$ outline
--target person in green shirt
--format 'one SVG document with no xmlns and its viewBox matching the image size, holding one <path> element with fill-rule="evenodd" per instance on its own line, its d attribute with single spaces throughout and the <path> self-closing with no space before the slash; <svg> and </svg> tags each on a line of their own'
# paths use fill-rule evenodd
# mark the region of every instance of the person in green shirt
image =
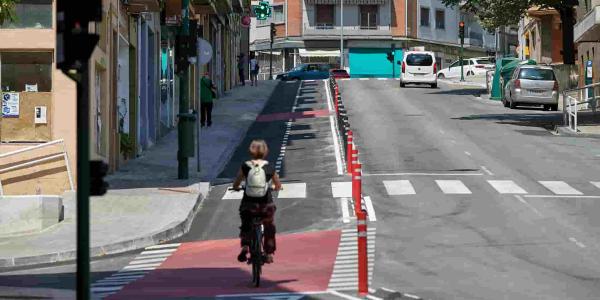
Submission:
<svg viewBox="0 0 600 300">
<path fill-rule="evenodd" d="M 201 113 L 201 127 L 204 127 L 206 124 L 209 128 L 212 124 L 212 119 L 211 117 L 213 105 L 213 100 L 216 95 L 216 88 L 209 77 L 209 73 L 206 71 L 200 82 L 201 90 L 201 103 L 200 107 Z"/>
</svg>

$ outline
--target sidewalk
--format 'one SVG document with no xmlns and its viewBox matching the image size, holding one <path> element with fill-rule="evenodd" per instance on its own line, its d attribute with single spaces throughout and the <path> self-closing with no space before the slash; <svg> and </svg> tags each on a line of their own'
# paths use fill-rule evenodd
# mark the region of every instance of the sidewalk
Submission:
<svg viewBox="0 0 600 300">
<path fill-rule="evenodd" d="M 213 111 L 213 125 L 201 131 L 201 172 L 196 172 L 197 158 L 189 159 L 189 180 L 177 180 L 177 130 L 172 131 L 141 157 L 129 161 L 117 172 L 107 177 L 111 188 L 105 196 L 90 198 L 91 256 L 94 257 L 140 249 L 154 244 L 174 239 L 186 233 L 209 191 L 209 182 L 214 180 L 226 164 L 249 128 L 263 108 L 278 83 L 277 81 L 261 81 L 259 87 L 248 86 L 235 88 L 216 101 Z M 75 260 L 76 254 L 75 193 L 64 194 L 65 217 L 64 221 L 40 233 L 23 236 L 4 238 L 0 242 L 0 268 L 14 267 Z"/>
<path fill-rule="evenodd" d="M 486 77 L 484 76 L 465 76 L 465 81 L 461 82 L 460 78 L 442 79 L 438 79 L 438 82 L 447 84 L 451 85 L 466 86 L 485 88 L 487 88 L 486 83 Z"/>
</svg>

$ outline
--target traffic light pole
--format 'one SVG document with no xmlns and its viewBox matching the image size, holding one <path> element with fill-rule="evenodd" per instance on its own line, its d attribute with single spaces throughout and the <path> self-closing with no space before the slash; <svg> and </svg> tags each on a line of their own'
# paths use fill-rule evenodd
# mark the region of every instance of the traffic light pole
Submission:
<svg viewBox="0 0 600 300">
<path fill-rule="evenodd" d="M 269 80 L 273 79 L 272 78 L 272 74 L 273 66 L 272 68 L 273 58 L 272 60 L 273 54 L 273 38 L 271 38 L 270 44 L 270 48 L 269 65 Z"/>
<path fill-rule="evenodd" d="M 461 77 L 460 81 L 463 82 L 465 81 L 464 77 L 463 60 L 463 51 L 464 47 L 463 45 L 463 41 L 461 38 L 460 53 L 460 58 L 459 56 L 461 72 Z"/>
<path fill-rule="evenodd" d="M 180 115 L 178 123 L 178 150 L 177 154 L 178 164 L 178 179 L 189 179 L 189 172 L 188 157 L 184 154 L 185 140 L 188 137 L 185 132 L 184 122 Z M 187 114 L 189 107 L 188 78 L 189 68 L 187 68 L 180 73 L 179 110 L 179 114 Z M 189 34 L 189 0 L 182 0 L 182 11 L 183 15 L 181 27 L 178 33 L 180 36 L 187 37 Z M 175 55 L 187 55 L 187 53 L 181 53 L 181 51 L 177 51 Z"/>
<path fill-rule="evenodd" d="M 89 124 L 89 85 L 88 62 L 85 61 L 78 73 L 77 84 L 77 190 L 76 195 L 77 203 L 76 208 L 77 222 L 77 277 L 76 281 L 77 289 L 77 300 L 90 300 L 90 237 L 89 214 L 90 173 Z"/>
</svg>

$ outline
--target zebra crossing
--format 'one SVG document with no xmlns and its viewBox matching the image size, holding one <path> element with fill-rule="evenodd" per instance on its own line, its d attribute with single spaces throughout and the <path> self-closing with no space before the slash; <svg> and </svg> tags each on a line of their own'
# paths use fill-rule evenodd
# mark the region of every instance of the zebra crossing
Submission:
<svg viewBox="0 0 600 300">
<path fill-rule="evenodd" d="M 556 181 L 541 180 L 539 181 L 533 181 L 528 183 L 531 191 L 545 190 L 556 196 L 580 196 L 586 194 L 572 185 L 578 185 L 589 191 L 592 190 L 600 192 L 600 181 L 593 181 L 581 183 L 568 183 L 564 181 Z M 466 183 L 458 179 L 443 180 L 435 179 L 424 183 L 429 187 L 434 186 L 437 191 L 449 195 L 466 195 L 473 194 L 472 188 L 473 182 L 471 181 Z M 424 191 L 417 189 L 415 182 L 428 179 L 403 179 L 399 180 L 382 180 L 383 186 L 388 196 L 399 196 L 414 195 Z M 283 183 L 283 190 L 273 194 L 276 199 L 283 199 L 307 198 L 310 190 L 310 183 L 301 182 L 299 183 Z M 484 180 L 493 190 L 499 194 L 506 194 L 523 195 L 532 193 L 521 185 L 512 180 L 491 180 Z M 342 199 L 352 199 L 352 183 L 349 181 L 333 181 L 331 184 L 331 197 L 348 202 Z M 241 200 L 243 195 L 243 191 L 238 191 L 226 190 L 222 197 L 222 200 Z"/>
<path fill-rule="evenodd" d="M 181 244 L 179 243 L 174 243 L 170 244 L 164 244 L 147 247 L 138 255 L 129 264 L 110 276 L 94 282 L 91 286 L 92 299 L 103 299 L 118 292 L 127 285 L 144 277 L 149 273 L 157 268 L 175 252 Z"/>
<path fill-rule="evenodd" d="M 333 270 L 328 287 L 329 290 L 344 291 L 358 290 L 358 241 L 356 228 L 346 228 L 342 229 L 340 241 Z M 372 281 L 375 251 L 376 227 L 368 228 L 367 235 L 368 276 L 370 282 Z"/>
</svg>

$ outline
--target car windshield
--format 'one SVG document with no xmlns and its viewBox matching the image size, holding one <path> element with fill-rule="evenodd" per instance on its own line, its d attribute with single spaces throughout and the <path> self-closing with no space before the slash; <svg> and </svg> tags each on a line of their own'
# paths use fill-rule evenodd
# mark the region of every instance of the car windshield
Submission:
<svg viewBox="0 0 600 300">
<path fill-rule="evenodd" d="M 549 69 L 526 68 L 521 69 L 519 76 L 520 79 L 536 80 L 546 80 L 548 81 L 555 80 L 554 74 L 553 70 Z"/>
<path fill-rule="evenodd" d="M 406 61 L 407 65 L 412 66 L 431 66 L 433 63 L 433 59 L 431 55 L 427 54 L 409 54 L 406 59 Z"/>
<path fill-rule="evenodd" d="M 307 67 L 304 65 L 300 65 L 292 69 L 292 71 L 302 71 Z"/>
</svg>

